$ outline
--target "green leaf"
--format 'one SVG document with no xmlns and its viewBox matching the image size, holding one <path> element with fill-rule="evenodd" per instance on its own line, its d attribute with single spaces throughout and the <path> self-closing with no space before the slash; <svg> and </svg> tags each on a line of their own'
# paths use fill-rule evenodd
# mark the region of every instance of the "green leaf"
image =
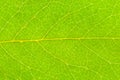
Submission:
<svg viewBox="0 0 120 80">
<path fill-rule="evenodd" d="M 0 80 L 120 80 L 120 4 L 119 0 L 1 0 L 0 3 Z"/>
</svg>

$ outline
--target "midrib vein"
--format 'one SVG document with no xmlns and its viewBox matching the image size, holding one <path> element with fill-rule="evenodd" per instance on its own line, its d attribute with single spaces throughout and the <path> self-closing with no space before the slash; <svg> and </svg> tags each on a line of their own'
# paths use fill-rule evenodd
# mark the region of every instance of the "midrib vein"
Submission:
<svg viewBox="0 0 120 80">
<path fill-rule="evenodd" d="M 28 39 L 24 40 L 25 39 L 17 40 L 0 40 L 0 43 L 19 43 L 30 42 L 34 42 L 47 41 L 53 41 L 66 40 L 120 40 L 120 37 L 80 37 L 78 38 L 52 38 L 38 39 L 33 39 L 35 40 L 30 39 L 26 40 Z"/>
</svg>

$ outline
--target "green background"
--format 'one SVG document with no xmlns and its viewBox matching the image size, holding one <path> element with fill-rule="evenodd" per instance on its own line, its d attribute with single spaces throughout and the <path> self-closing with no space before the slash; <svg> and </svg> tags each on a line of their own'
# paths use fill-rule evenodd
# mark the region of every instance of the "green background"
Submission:
<svg viewBox="0 0 120 80">
<path fill-rule="evenodd" d="M 0 0 L 0 80 L 120 80 L 120 0 Z"/>
</svg>

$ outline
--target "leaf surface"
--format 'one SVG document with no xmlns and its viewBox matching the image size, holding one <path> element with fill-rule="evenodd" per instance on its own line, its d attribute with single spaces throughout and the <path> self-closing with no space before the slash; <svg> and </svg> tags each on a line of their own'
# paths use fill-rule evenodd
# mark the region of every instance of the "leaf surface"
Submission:
<svg viewBox="0 0 120 80">
<path fill-rule="evenodd" d="M 120 0 L 1 0 L 0 3 L 0 80 L 120 80 L 120 5 Z"/>
</svg>

